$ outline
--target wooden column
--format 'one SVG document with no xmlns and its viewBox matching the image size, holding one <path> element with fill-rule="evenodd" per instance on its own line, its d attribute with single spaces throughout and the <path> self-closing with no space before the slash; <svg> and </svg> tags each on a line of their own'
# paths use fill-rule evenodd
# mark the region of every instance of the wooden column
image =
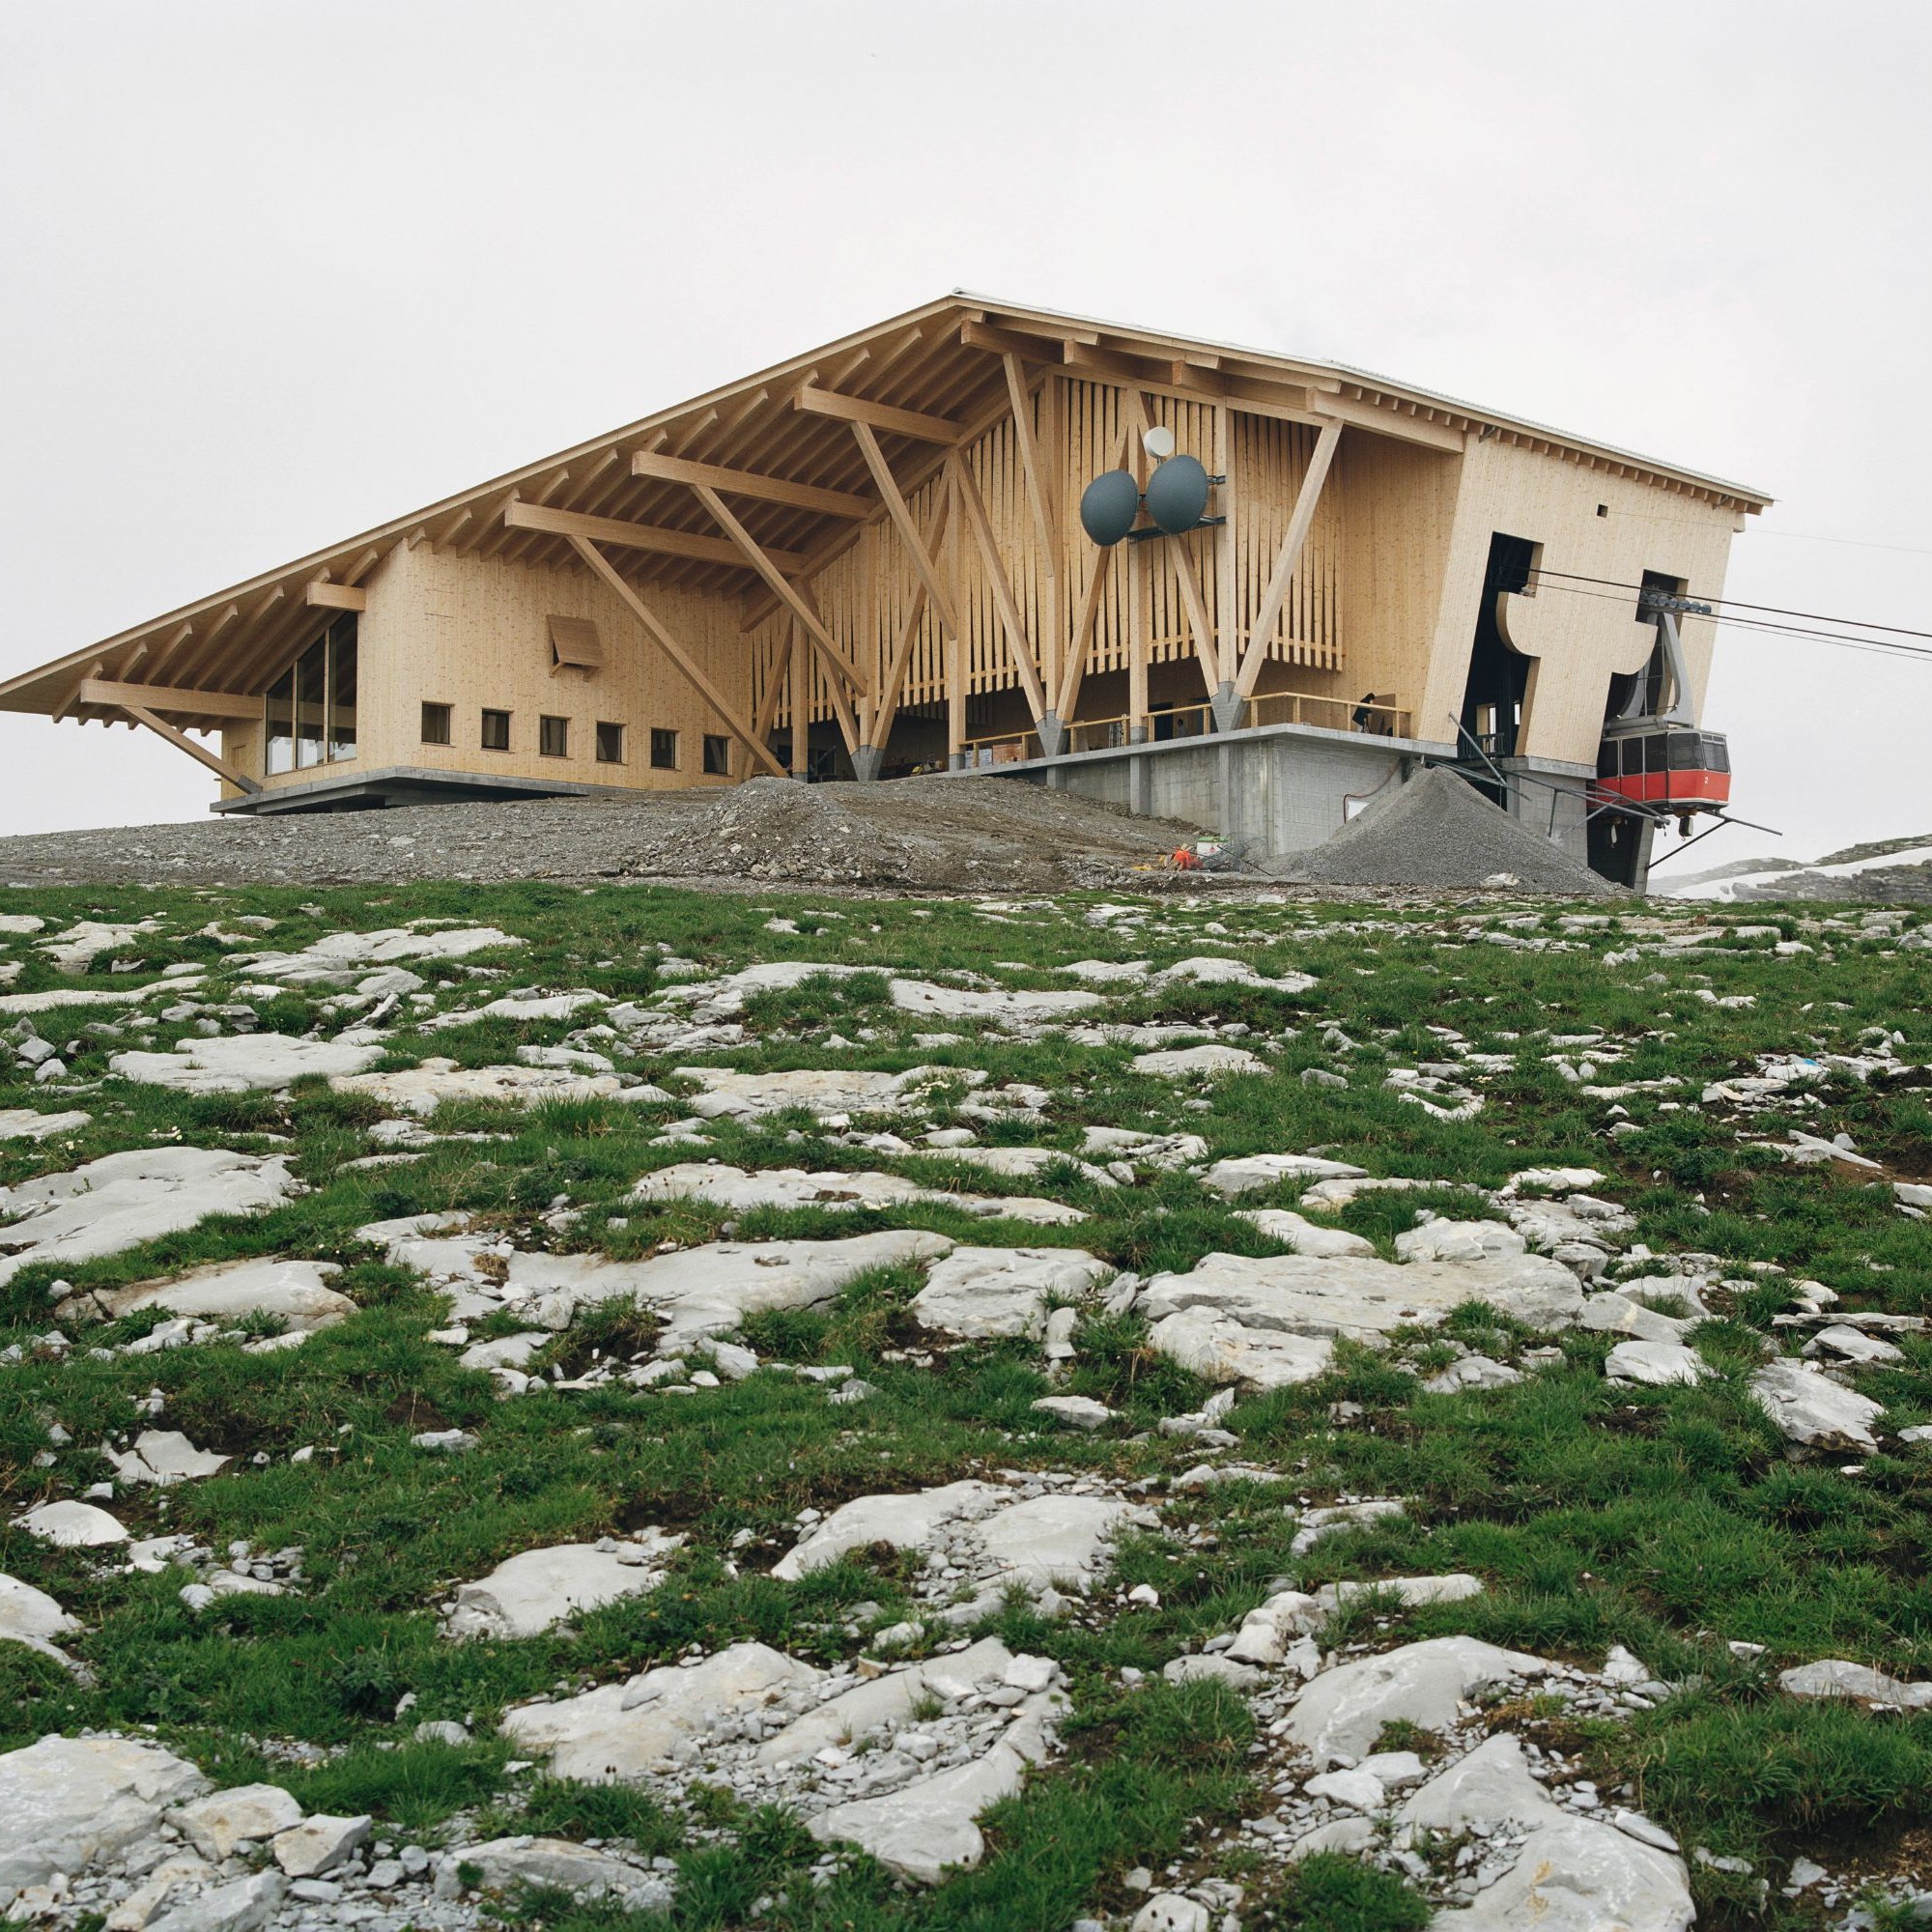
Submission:
<svg viewBox="0 0 1932 1932">
<path fill-rule="evenodd" d="M 956 619 L 948 624 L 944 636 L 944 658 L 946 669 L 949 764 L 956 770 L 963 762 L 967 724 L 966 656 L 960 629 Z M 949 508 L 942 563 L 949 594 L 933 602 L 953 614 L 960 609 L 958 556 L 960 516 L 956 499 L 949 482 L 948 498 Z"/>
<path fill-rule="evenodd" d="M 794 617 L 790 626 L 791 644 L 789 677 L 791 723 L 790 771 L 795 780 L 807 777 L 810 771 L 809 749 L 811 705 L 810 700 L 810 642 L 804 626 Z"/>
</svg>

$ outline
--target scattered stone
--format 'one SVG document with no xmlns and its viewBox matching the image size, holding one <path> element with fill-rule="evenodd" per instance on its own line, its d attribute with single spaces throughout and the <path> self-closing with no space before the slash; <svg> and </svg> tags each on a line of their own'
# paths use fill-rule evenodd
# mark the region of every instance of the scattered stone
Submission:
<svg viewBox="0 0 1932 1932">
<path fill-rule="evenodd" d="M 1767 1364 L 1752 1375 L 1749 1385 L 1750 1394 L 1791 1442 L 1805 1450 L 1874 1452 L 1879 1447 L 1871 1427 L 1884 1412 L 1883 1405 L 1849 1390 L 1807 1364 L 1787 1358 Z"/>
<path fill-rule="evenodd" d="M 1076 1301 L 1117 1270 L 1084 1250 L 1069 1249 L 957 1247 L 932 1264 L 923 1287 L 909 1304 L 909 1312 L 922 1326 L 974 1340 L 1018 1335 L 1039 1340 L 1050 1301 Z"/>
<path fill-rule="evenodd" d="M 48 1735 L 28 1747 L 0 1755 L 0 1891 L 45 1884 L 58 1872 L 71 1875 L 99 1861 L 114 1858 L 154 1833 L 165 1809 L 199 1796 L 209 1784 L 197 1767 L 156 1746 L 109 1738 L 73 1739 Z"/>
<path fill-rule="evenodd" d="M 136 1083 L 162 1086 L 192 1094 L 230 1094 L 261 1089 L 281 1090 L 305 1077 L 358 1074 L 381 1059 L 385 1049 L 380 1037 L 352 1033 L 331 1040 L 301 1039 L 274 1033 L 185 1038 L 169 1052 L 129 1051 L 111 1056 L 109 1070 Z"/>
<path fill-rule="evenodd" d="M 374 1820 L 368 1815 L 351 1817 L 317 1814 L 276 1836 L 271 1847 L 275 1861 L 285 1874 L 298 1879 L 318 1877 L 345 1861 L 369 1839 Z"/>
</svg>

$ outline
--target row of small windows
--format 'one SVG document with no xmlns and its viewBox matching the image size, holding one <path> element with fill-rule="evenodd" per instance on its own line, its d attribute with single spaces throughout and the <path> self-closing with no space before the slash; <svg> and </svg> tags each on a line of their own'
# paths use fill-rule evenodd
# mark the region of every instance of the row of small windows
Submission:
<svg viewBox="0 0 1932 1932">
<path fill-rule="evenodd" d="M 1597 775 L 1601 778 L 1653 774 L 1668 771 L 1702 770 L 1729 774 L 1728 742 L 1721 734 L 1702 733 L 1692 730 L 1634 734 L 1618 740 L 1605 740 L 1600 748 Z"/>
<path fill-rule="evenodd" d="M 484 751 L 509 753 L 512 747 L 513 714 L 507 710 L 485 708 L 480 713 L 479 746 Z M 453 745 L 454 707 L 448 703 L 424 701 L 421 706 L 421 740 L 428 745 Z M 540 756 L 569 758 L 572 720 L 562 716 L 539 715 L 537 747 Z M 622 764 L 626 762 L 626 725 L 616 722 L 599 721 L 593 726 L 595 758 L 598 763 Z M 649 762 L 652 769 L 674 770 L 681 768 L 680 731 L 655 726 L 649 731 Z M 729 739 L 724 735 L 701 734 L 701 770 L 708 775 L 730 774 Z"/>
</svg>

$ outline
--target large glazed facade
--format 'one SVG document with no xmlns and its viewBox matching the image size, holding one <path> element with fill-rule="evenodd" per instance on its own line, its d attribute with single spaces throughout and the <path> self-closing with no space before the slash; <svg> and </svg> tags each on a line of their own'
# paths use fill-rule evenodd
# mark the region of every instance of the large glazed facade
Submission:
<svg viewBox="0 0 1932 1932">
<path fill-rule="evenodd" d="M 1573 795 L 1549 807 L 1551 827 L 1578 840 L 1605 713 L 1658 648 L 1635 585 L 1707 598 L 1721 591 L 1730 540 L 1764 494 L 1342 368 L 954 296 L 492 482 L 1 683 L 0 707 L 156 730 L 218 774 L 221 810 L 348 809 L 437 796 L 723 784 L 759 774 L 876 779 L 914 769 L 1001 769 L 1163 809 L 1276 841 L 1322 836 L 1400 761 L 1469 747 Z M 1149 476 L 1148 431 L 1164 429 L 1216 479 L 1200 527 L 1096 547 L 1081 529 L 1081 492 L 1108 469 Z M 1712 650 L 1709 619 L 1683 619 L 1691 711 L 1700 707 Z"/>
</svg>

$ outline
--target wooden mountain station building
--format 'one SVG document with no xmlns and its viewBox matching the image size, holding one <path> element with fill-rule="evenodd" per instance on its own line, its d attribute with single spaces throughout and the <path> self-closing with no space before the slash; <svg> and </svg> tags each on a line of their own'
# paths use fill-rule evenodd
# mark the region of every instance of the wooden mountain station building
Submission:
<svg viewBox="0 0 1932 1932">
<path fill-rule="evenodd" d="M 1481 758 L 1515 809 L 1608 871 L 1642 866 L 1591 811 L 1609 722 L 1660 701 L 1694 726 L 1709 670 L 1714 622 L 1690 600 L 1720 593 L 1731 537 L 1771 499 L 1762 493 L 1345 368 L 953 295 L 525 468 L 0 683 L 0 708 L 156 732 L 216 775 L 222 812 L 347 810 L 429 801 L 727 784 L 754 776 L 884 780 L 917 770 L 991 771 L 1059 785 L 1289 850 L 1319 843 L 1396 773 L 1428 759 Z M 1112 471 L 1124 523 L 1100 543 L 1082 525 L 1089 485 Z M 1171 530 L 1151 518 L 1163 464 L 1176 480 L 1207 485 Z"/>
</svg>

